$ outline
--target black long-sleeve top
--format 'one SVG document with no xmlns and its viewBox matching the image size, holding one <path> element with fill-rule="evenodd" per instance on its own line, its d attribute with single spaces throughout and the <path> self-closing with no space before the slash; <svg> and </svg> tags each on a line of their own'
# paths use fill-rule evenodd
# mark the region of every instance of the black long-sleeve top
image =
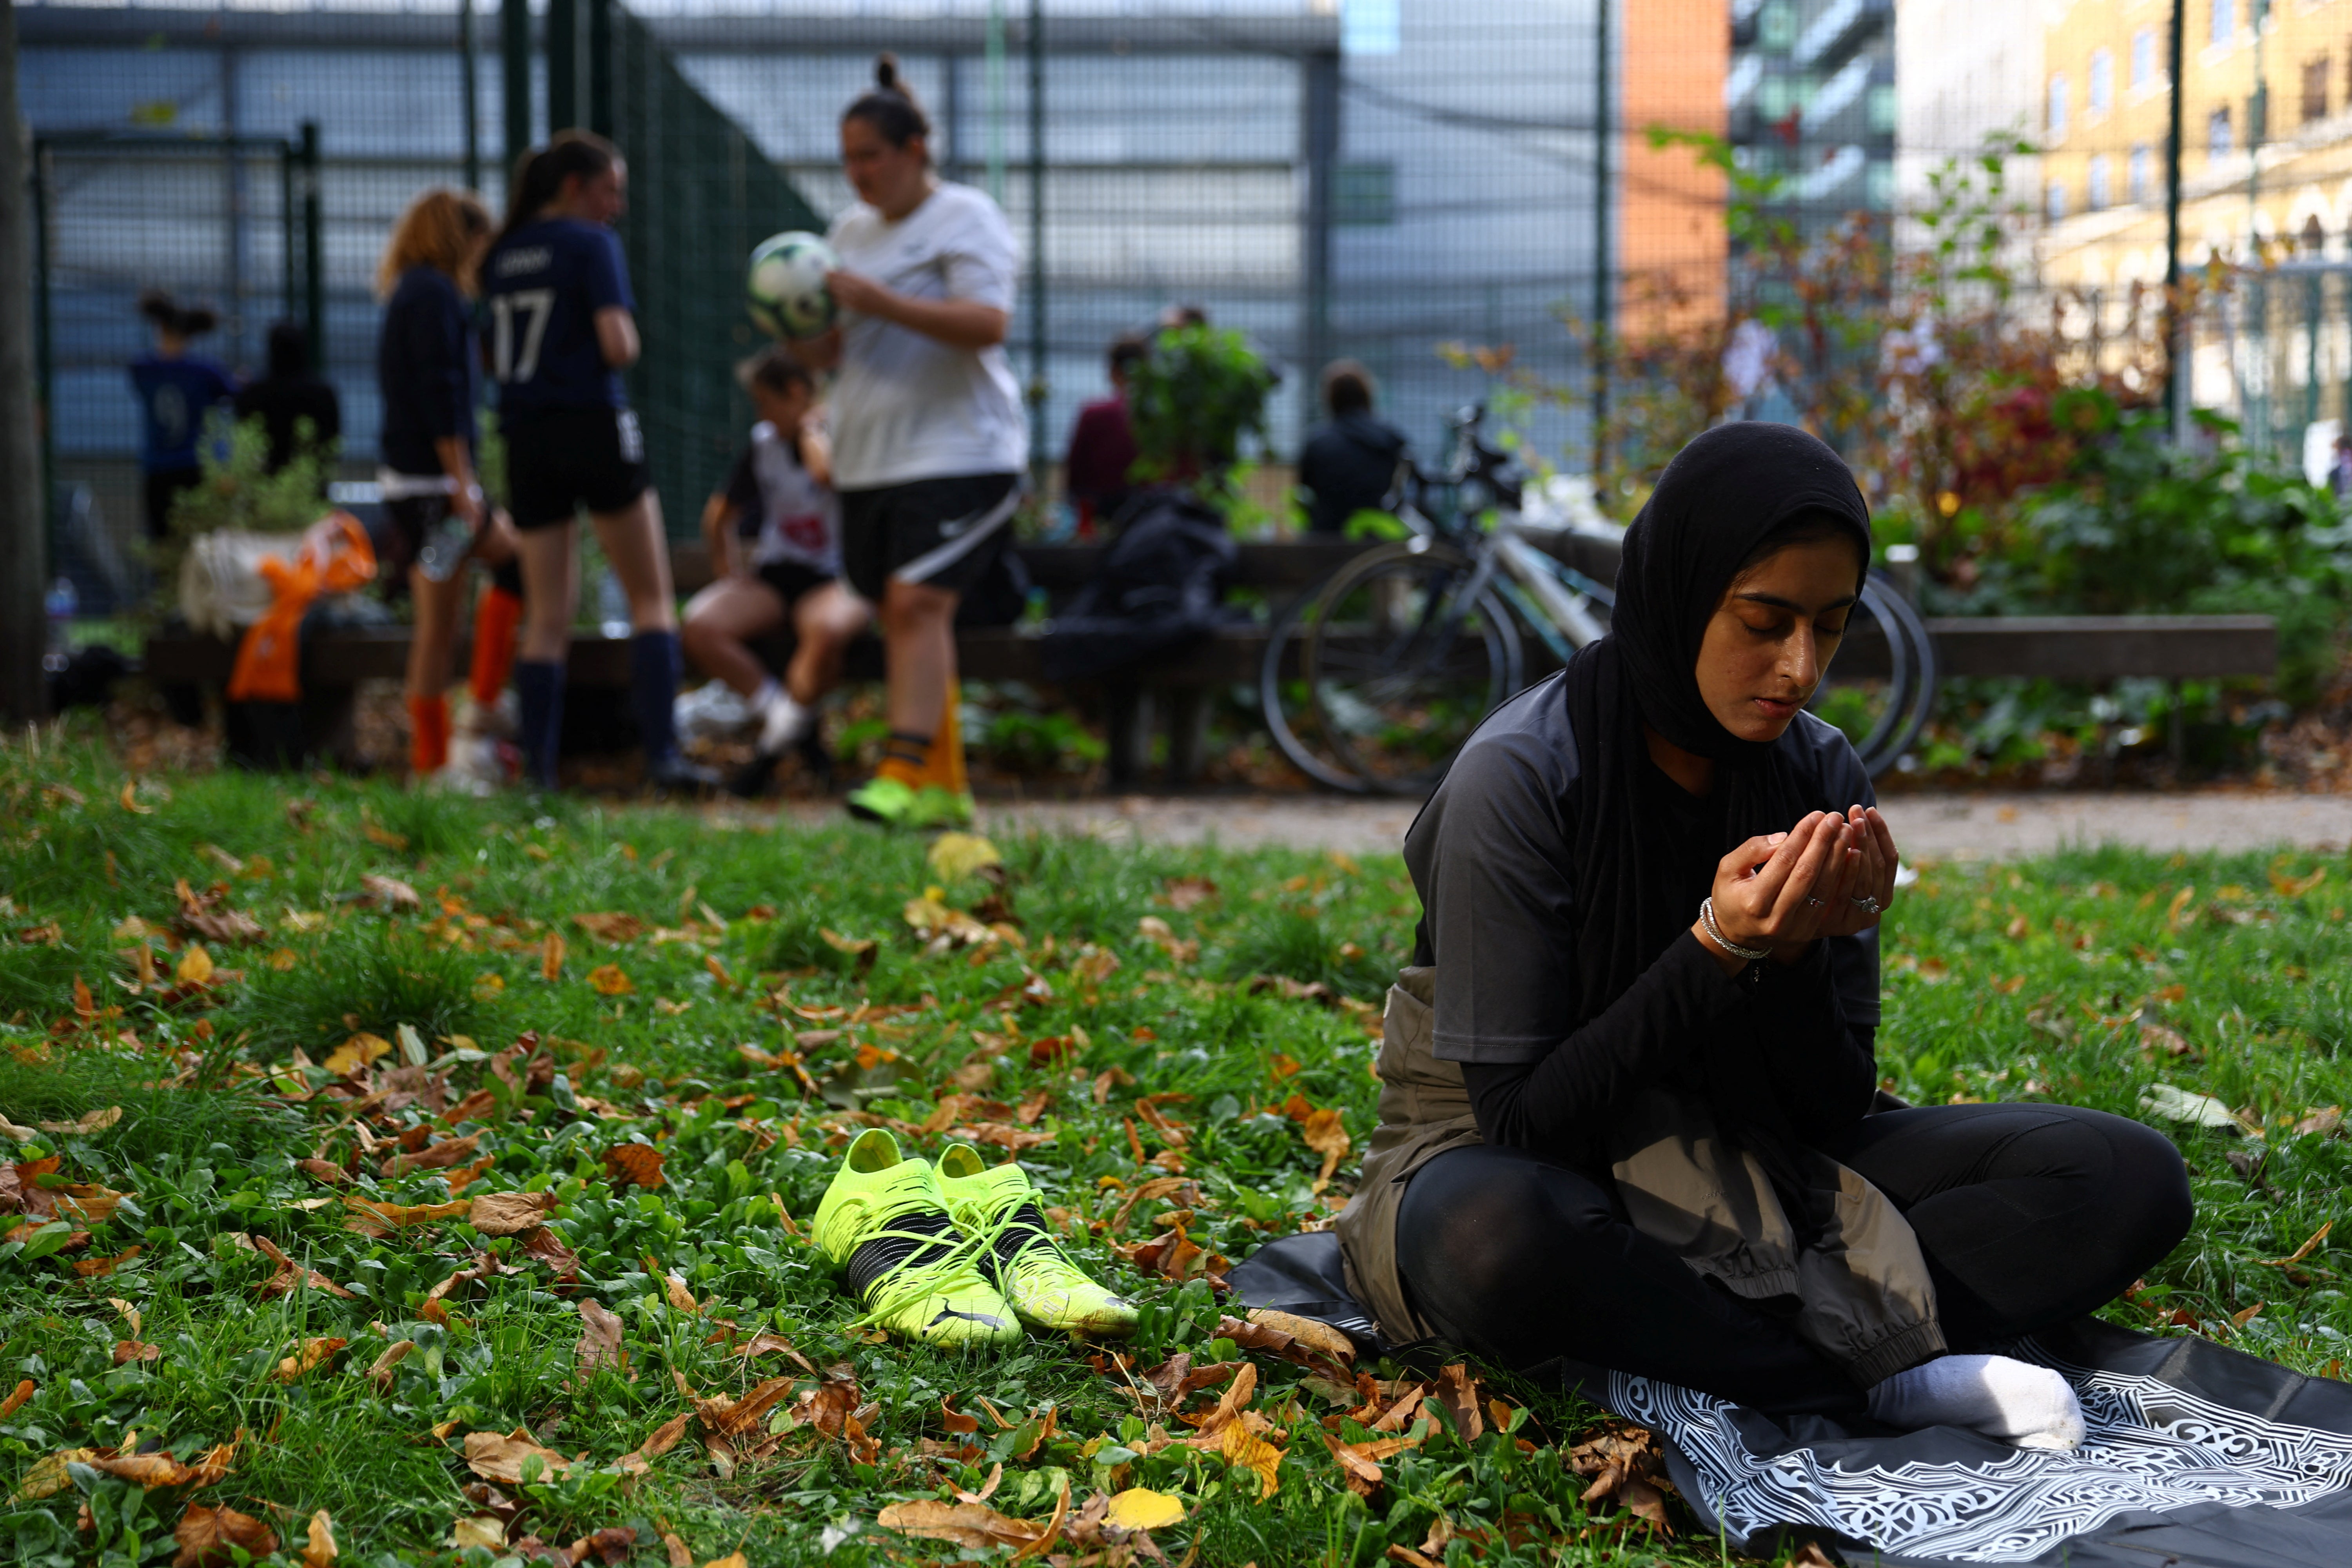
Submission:
<svg viewBox="0 0 2352 1568">
<path fill-rule="evenodd" d="M 387 304 L 380 331 L 377 366 L 383 406 L 379 457 L 384 466 L 398 473 L 430 477 L 444 472 L 436 442 L 455 437 L 474 443 L 478 396 L 478 357 L 471 315 L 454 281 L 436 268 L 420 265 L 404 272 Z"/>
<path fill-rule="evenodd" d="M 1597 1015 L 1579 1024 L 1572 812 L 1578 754 L 1557 679 L 1525 692 L 1481 727 L 1408 834 L 1404 856 L 1424 905 L 1415 962 L 1436 966 L 1434 1054 L 1459 1062 L 1486 1142 L 1536 1150 L 1584 1168 L 1603 1167 L 1611 1113 L 1643 1088 L 1665 1079 L 1695 1080 L 1701 1050 L 1728 1041 L 1708 1062 L 1719 1092 L 1725 1070 L 1772 1100 L 1787 1127 L 1809 1141 L 1828 1137 L 1865 1113 L 1874 1089 L 1878 972 L 1875 931 L 1820 942 L 1795 965 L 1766 962 L 1727 977 L 1695 935 L 1679 935 L 1626 992 Z M 1830 795 L 1823 806 L 1874 802 L 1868 780 L 1838 732 L 1801 713 L 1800 740 L 1814 750 Z M 1692 802 L 1691 855 L 1711 868 L 1723 829 L 1706 803 Z"/>
</svg>

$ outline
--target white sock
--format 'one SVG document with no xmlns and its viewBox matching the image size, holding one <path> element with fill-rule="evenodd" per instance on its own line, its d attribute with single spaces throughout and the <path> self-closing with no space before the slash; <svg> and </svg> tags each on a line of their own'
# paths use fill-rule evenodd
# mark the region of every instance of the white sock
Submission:
<svg viewBox="0 0 2352 1568">
<path fill-rule="evenodd" d="M 746 710 L 754 716 L 761 714 L 772 700 L 782 693 L 782 689 L 779 680 L 773 675 L 764 678 L 759 688 L 744 700 Z"/>
<path fill-rule="evenodd" d="M 1907 1431 L 1942 1425 L 1964 1428 L 2021 1447 L 2072 1450 L 2080 1447 L 2085 1432 L 2082 1410 L 2071 1386 L 2054 1371 L 2001 1356 L 1951 1353 L 1891 1376 L 1870 1390 L 1867 1402 L 1874 1419 Z"/>
<path fill-rule="evenodd" d="M 803 738 L 814 721 L 814 714 L 778 687 L 768 698 L 765 703 L 755 710 L 761 717 L 760 752 L 766 755 L 780 755 Z"/>
</svg>

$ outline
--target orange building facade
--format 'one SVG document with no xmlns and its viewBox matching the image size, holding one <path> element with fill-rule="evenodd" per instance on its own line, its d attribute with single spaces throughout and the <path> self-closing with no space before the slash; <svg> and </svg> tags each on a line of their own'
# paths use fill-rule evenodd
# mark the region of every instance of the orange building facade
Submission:
<svg viewBox="0 0 2352 1568">
<path fill-rule="evenodd" d="M 1689 146 L 1652 147 L 1648 132 L 1654 126 L 1720 135 L 1726 128 L 1725 87 L 1729 58 L 1730 23 L 1725 0 L 1616 0 L 1621 41 L 1617 121 L 1622 149 L 1616 205 L 1616 331 L 1637 338 L 1719 320 L 1725 308 L 1727 243 L 1725 221 L 1726 181 L 1717 171 L 1700 163 Z"/>
</svg>

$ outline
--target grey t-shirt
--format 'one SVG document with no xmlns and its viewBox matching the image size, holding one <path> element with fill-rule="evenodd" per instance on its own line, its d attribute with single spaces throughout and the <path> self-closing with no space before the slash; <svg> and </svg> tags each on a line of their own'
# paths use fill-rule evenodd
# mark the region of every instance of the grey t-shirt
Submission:
<svg viewBox="0 0 2352 1568">
<path fill-rule="evenodd" d="M 1406 835 L 1403 855 L 1423 906 L 1414 963 L 1437 968 L 1433 1048 L 1438 1058 L 1467 1063 L 1517 1064 L 1538 1061 L 1570 1035 L 1580 1015 L 1575 929 L 1577 869 L 1572 861 L 1574 789 L 1580 765 L 1561 677 L 1556 675 L 1519 694 L 1492 715 L 1471 738 Z M 1797 740 L 1812 754 L 1830 797 L 1812 804 L 1827 811 L 1875 803 L 1872 784 L 1847 739 L 1834 728 L 1801 711 L 1795 720 Z M 1880 1018 L 1877 931 L 1828 941 L 1832 983 L 1847 1024 L 1875 1026 Z M 1694 984 L 1721 973 L 1709 963 L 1694 968 Z"/>
</svg>

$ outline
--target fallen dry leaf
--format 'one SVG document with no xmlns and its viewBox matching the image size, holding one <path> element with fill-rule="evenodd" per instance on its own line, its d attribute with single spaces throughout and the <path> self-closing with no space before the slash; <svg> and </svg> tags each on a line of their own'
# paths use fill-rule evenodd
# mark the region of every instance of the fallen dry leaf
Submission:
<svg viewBox="0 0 2352 1568">
<path fill-rule="evenodd" d="M 926 858 L 930 868 L 945 879 L 953 880 L 977 874 L 986 868 L 1003 865 L 1002 857 L 991 841 L 978 835 L 952 831 L 941 835 L 933 844 Z"/>
<path fill-rule="evenodd" d="M 631 994 L 635 990 L 634 984 L 618 964 L 607 963 L 593 968 L 587 976 L 591 986 L 599 995 L 614 996 Z"/>
<path fill-rule="evenodd" d="M 414 887 L 400 879 L 370 872 L 362 876 L 362 900 L 387 912 L 421 909 L 421 899 Z"/>
<path fill-rule="evenodd" d="M 451 1545 L 460 1551 L 474 1547 L 481 1547 L 496 1552 L 505 1546 L 505 1522 L 494 1515 L 481 1514 L 460 1519 L 453 1525 Z"/>
<path fill-rule="evenodd" d="M 365 1375 L 380 1394 L 388 1394 L 393 1385 L 394 1369 L 417 1348 L 413 1340 L 402 1340 L 390 1344 L 370 1367 Z"/>
<path fill-rule="evenodd" d="M 373 1033 L 362 1032 L 353 1035 L 330 1053 L 322 1065 L 330 1072 L 339 1077 L 347 1077 L 391 1053 L 394 1047 L 390 1042 Z"/>
<path fill-rule="evenodd" d="M 572 915 L 571 922 L 600 942 L 614 946 L 625 945 L 641 936 L 648 927 L 635 915 L 625 912 L 595 912 Z"/>
<path fill-rule="evenodd" d="M 556 1204 L 556 1195 L 551 1192 L 526 1193 L 514 1192 L 478 1195 L 471 1200 L 467 1218 L 474 1229 L 485 1235 L 498 1237 L 520 1235 L 539 1227 Z"/>
<path fill-rule="evenodd" d="M 583 1377 L 608 1365 L 616 1371 L 625 1370 L 628 1358 L 624 1346 L 624 1326 L 620 1318 L 593 1298 L 583 1298 L 577 1305 L 583 1331 L 575 1349 L 575 1365 Z"/>
<path fill-rule="evenodd" d="M 61 1135 L 89 1134 L 110 1128 L 120 1121 L 123 1114 L 122 1107 L 115 1106 L 91 1111 L 76 1120 L 65 1121 L 39 1121 L 35 1124 L 40 1131 Z"/>
<path fill-rule="evenodd" d="M 981 1504 L 919 1500 L 889 1505 L 881 1510 L 876 1521 L 885 1529 L 922 1538 L 945 1541 L 979 1551 L 1002 1544 L 1024 1549 L 1045 1538 L 1046 1525 L 1011 1517 Z"/>
<path fill-rule="evenodd" d="M 1672 1534 L 1661 1489 L 1664 1478 L 1663 1448 L 1653 1432 L 1612 1418 L 1593 1434 L 1570 1448 L 1570 1467 L 1591 1481 L 1582 1499 L 1587 1508 L 1615 1497 L 1630 1513 L 1647 1521 L 1658 1533 Z"/>
<path fill-rule="evenodd" d="M 34 1396 L 37 1391 L 37 1384 L 28 1378 L 20 1381 L 5 1399 L 0 1399 L 0 1420 L 12 1415 Z"/>
<path fill-rule="evenodd" d="M 421 1170 L 442 1170 L 463 1164 L 478 1153 L 481 1134 L 473 1133 L 431 1144 L 418 1151 L 394 1153 L 382 1167 L 386 1177 L 396 1177 Z"/>
<path fill-rule="evenodd" d="M 214 977 L 215 966 L 206 949 L 200 943 L 191 943 L 184 952 L 173 972 L 175 981 L 181 985 L 200 987 L 208 984 Z"/>
<path fill-rule="evenodd" d="M 272 1377 L 281 1383 L 292 1382 L 330 1360 L 348 1344 L 348 1339 L 334 1337 L 313 1337 L 303 1340 L 298 1353 L 281 1359 Z"/>
<path fill-rule="evenodd" d="M 396 1230 L 462 1216 L 467 1213 L 469 1205 L 464 1199 L 446 1203 L 404 1205 L 366 1199 L 348 1194 L 342 1201 L 354 1216 L 347 1227 L 362 1234 L 380 1237 Z"/>
<path fill-rule="evenodd" d="M 572 1462 L 561 1453 L 532 1441 L 527 1429 L 520 1428 L 509 1434 L 475 1432 L 466 1435 L 465 1450 L 467 1467 L 484 1479 L 508 1485 L 521 1485 L 525 1465 L 537 1458 L 544 1477 L 551 1479 L 558 1476 Z"/>
<path fill-rule="evenodd" d="M 632 1184 L 649 1190 L 658 1189 L 666 1184 L 663 1170 L 666 1156 L 662 1151 L 648 1144 L 630 1142 L 618 1145 L 605 1152 L 603 1162 L 614 1185 Z"/>
<path fill-rule="evenodd" d="M 67 1466 L 76 1463 L 88 1463 L 97 1458 L 97 1451 L 87 1447 L 52 1452 L 40 1458 L 26 1472 L 14 1495 L 17 1500 L 37 1500 L 55 1495 L 72 1484 Z"/>
<path fill-rule="evenodd" d="M 1486 1429 L 1477 1393 L 1477 1381 L 1465 1363 L 1456 1363 L 1444 1367 L 1440 1373 L 1433 1391 L 1442 1407 L 1451 1418 L 1465 1443 L 1475 1442 Z"/>
<path fill-rule="evenodd" d="M 305 1568 L 327 1568 L 338 1561 L 339 1549 L 333 1531 L 332 1521 L 328 1510 L 321 1509 L 315 1511 L 309 1522 L 307 1542 L 301 1556 Z"/>
<path fill-rule="evenodd" d="M 160 1346 L 132 1339 L 117 1342 L 112 1350 L 113 1364 L 120 1365 L 153 1361 L 161 1358 L 163 1352 Z"/>
<path fill-rule="evenodd" d="M 560 979 L 566 951 L 566 944 L 560 933 L 551 931 L 545 936 L 541 949 L 541 973 L 543 980 L 552 982 Z"/>
<path fill-rule="evenodd" d="M 254 1558 L 265 1557 L 278 1550 L 278 1537 L 263 1521 L 230 1509 L 212 1509 L 198 1505 L 190 1507 L 173 1533 L 180 1550 L 173 1559 L 173 1568 L 224 1568 L 233 1561 L 232 1547 L 241 1549 Z"/>
<path fill-rule="evenodd" d="M 1174 1496 L 1142 1488 L 1130 1488 L 1109 1498 L 1105 1522 L 1116 1528 L 1126 1530 L 1150 1530 L 1167 1527 L 1181 1521 L 1186 1513 L 1181 1500 Z"/>
</svg>

